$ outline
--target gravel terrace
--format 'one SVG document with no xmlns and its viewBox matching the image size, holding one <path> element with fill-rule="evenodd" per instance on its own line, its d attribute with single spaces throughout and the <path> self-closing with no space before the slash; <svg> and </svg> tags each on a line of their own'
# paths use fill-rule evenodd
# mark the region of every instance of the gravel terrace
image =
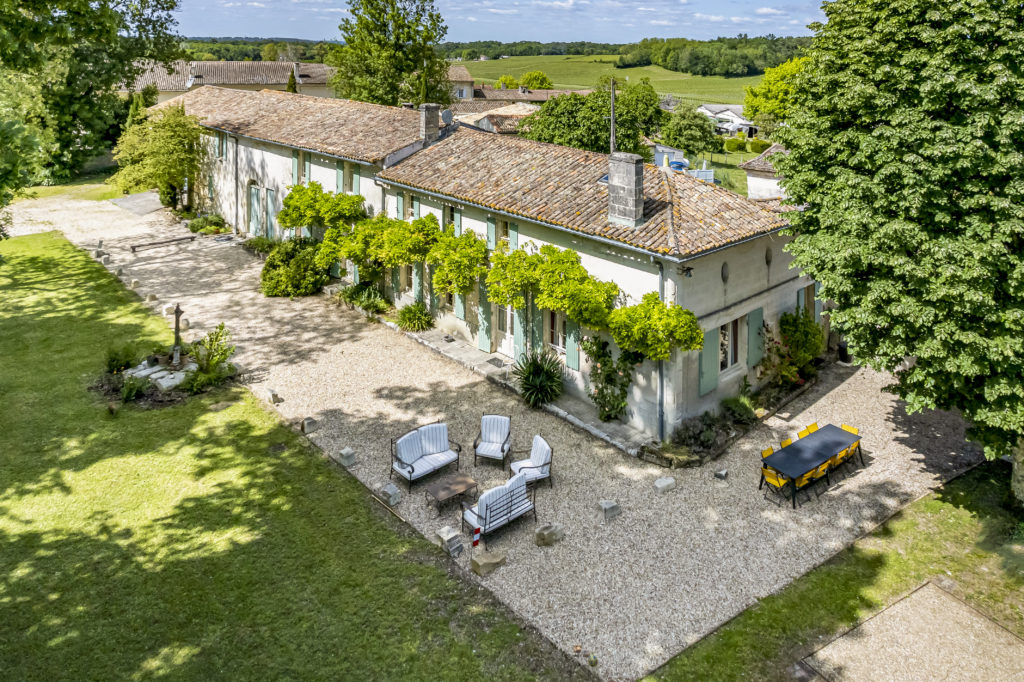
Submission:
<svg viewBox="0 0 1024 682">
<path fill-rule="evenodd" d="M 522 519 L 489 537 L 489 547 L 508 552 L 508 564 L 480 581 L 566 652 L 578 645 L 598 656 L 598 672 L 607 680 L 636 679 L 757 601 L 823 561 L 906 504 L 979 460 L 978 451 L 965 442 L 962 420 L 945 412 L 908 416 L 894 397 L 881 391 L 889 377 L 866 369 L 830 367 L 812 389 L 738 442 L 713 466 L 672 472 L 679 486 L 666 495 L 655 495 L 652 481 L 670 472 L 636 460 L 550 414 L 528 410 L 518 398 L 395 331 L 318 298 L 300 300 L 266 299 L 258 291 L 259 262 L 234 243 L 218 243 L 209 238 L 130 254 L 126 245 L 187 234 L 164 210 L 140 217 L 109 203 L 55 198 L 16 203 L 13 234 L 59 229 L 81 247 L 92 249 L 101 237 L 114 262 L 140 281 L 139 293 L 160 296 L 153 308 L 180 301 L 194 329 L 208 330 L 223 320 L 232 332 L 251 389 L 275 388 L 285 401 L 276 407 L 287 420 L 313 416 L 321 422 L 311 439 L 329 453 L 351 445 L 358 455 L 351 473 L 374 491 L 388 480 L 389 438 L 436 418 L 448 421 L 452 438 L 465 446 L 460 468 L 480 482 L 482 491 L 508 477 L 493 463 L 472 467 L 471 447 L 483 411 L 513 415 L 513 448 L 527 448 L 535 432 L 547 438 L 554 448 L 554 488 L 541 487 L 536 495 L 538 520 L 564 522 L 566 538 L 552 548 L 533 545 L 533 519 Z M 795 511 L 766 502 L 758 491 L 760 450 L 812 423 L 852 423 L 862 430 L 867 466 Z M 449 505 L 440 516 L 425 501 L 421 486 L 394 510 L 429 539 L 443 525 L 459 526 L 458 505 Z M 605 498 L 619 501 L 623 514 L 606 525 L 598 519 L 596 504 Z M 728 468 L 727 481 L 714 479 L 713 470 Z M 468 551 L 458 561 L 468 567 Z"/>
</svg>

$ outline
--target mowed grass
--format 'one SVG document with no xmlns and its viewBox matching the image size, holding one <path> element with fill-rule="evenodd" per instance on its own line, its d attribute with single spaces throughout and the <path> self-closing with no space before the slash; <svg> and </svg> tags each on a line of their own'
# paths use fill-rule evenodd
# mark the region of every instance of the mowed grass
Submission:
<svg viewBox="0 0 1024 682">
<path fill-rule="evenodd" d="M 25 189 L 23 195 L 15 201 L 62 196 L 73 199 L 92 200 L 99 201 L 112 199 L 124 195 L 115 185 L 106 184 L 106 180 L 112 175 L 114 171 L 106 171 L 98 173 L 87 174 L 65 183 L 57 185 L 43 185 L 33 186 Z"/>
<path fill-rule="evenodd" d="M 159 411 L 126 407 L 115 417 L 87 387 L 103 371 L 106 348 L 130 341 L 171 342 L 166 323 L 151 314 L 105 270 L 55 232 L 0 241 L 0 396 L 0 615 L 0 678 L 13 680 L 216 679 L 478 680 L 565 679 L 590 675 L 514 618 L 485 592 L 450 574 L 438 550 L 393 518 L 353 478 L 333 467 L 243 389 L 224 389 Z"/>
<path fill-rule="evenodd" d="M 649 66 L 620 69 L 615 68 L 616 55 L 581 56 L 577 55 L 547 55 L 532 57 L 511 57 L 507 59 L 482 61 L 459 62 L 469 70 L 475 81 L 492 84 L 502 75 L 508 74 L 518 78 L 527 71 L 540 70 L 548 75 L 556 88 L 569 89 L 592 88 L 602 76 L 611 76 L 623 80 L 638 81 L 642 78 L 649 78 L 656 91 L 663 94 L 673 94 L 696 105 L 704 102 L 721 103 L 742 103 L 744 98 L 744 87 L 759 84 L 761 76 L 730 78 L 714 76 L 697 76 L 671 71 L 659 66 Z"/>
<path fill-rule="evenodd" d="M 769 596 L 670 661 L 648 679 L 653 680 L 792 680 L 791 666 L 860 621 L 880 611 L 927 580 L 934 580 L 1020 637 L 1024 637 L 1024 511 L 1014 504 L 1008 485 L 1010 464 L 999 461 L 986 463 L 911 505 L 874 532 L 821 566 L 800 577 L 776 595 Z"/>
</svg>

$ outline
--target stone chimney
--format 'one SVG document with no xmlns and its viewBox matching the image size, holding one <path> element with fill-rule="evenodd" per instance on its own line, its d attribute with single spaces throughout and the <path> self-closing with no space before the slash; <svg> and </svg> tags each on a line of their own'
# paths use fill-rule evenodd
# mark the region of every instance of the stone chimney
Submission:
<svg viewBox="0 0 1024 682">
<path fill-rule="evenodd" d="M 425 103 L 420 105 L 420 138 L 424 141 L 425 145 L 429 145 L 438 139 L 439 135 L 439 116 L 440 108 L 438 104 L 434 103 Z"/>
<path fill-rule="evenodd" d="M 624 225 L 634 228 L 643 223 L 644 200 L 643 189 L 643 161 L 640 155 L 622 152 L 614 152 L 610 155 L 608 183 L 609 207 L 608 213 L 610 222 Z"/>
</svg>

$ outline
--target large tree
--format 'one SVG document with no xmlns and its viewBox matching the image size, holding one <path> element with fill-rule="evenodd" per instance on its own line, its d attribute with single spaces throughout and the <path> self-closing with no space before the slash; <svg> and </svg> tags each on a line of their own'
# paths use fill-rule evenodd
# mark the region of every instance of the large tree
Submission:
<svg viewBox="0 0 1024 682">
<path fill-rule="evenodd" d="M 448 63 L 437 49 L 447 32 L 443 19 L 431 0 L 350 0 L 351 17 L 343 19 L 340 28 L 344 44 L 329 56 L 328 63 L 338 68 L 330 83 L 339 97 L 395 106 L 403 102 L 421 103 L 428 102 L 447 104 L 451 96 L 447 73 Z"/>
<path fill-rule="evenodd" d="M 588 95 L 572 93 L 548 99 L 539 110 L 522 121 L 519 132 L 523 137 L 592 151 L 608 153 L 610 149 L 610 126 L 609 121 L 611 102 L 610 83 L 605 79 Z M 616 117 L 616 150 L 640 154 L 648 159 L 652 158 L 650 149 L 643 141 L 644 136 L 653 135 L 657 132 L 664 117 L 659 97 L 647 78 L 635 83 L 616 83 L 615 113 Z"/>
<path fill-rule="evenodd" d="M 144 190 L 155 187 L 160 190 L 161 201 L 174 208 L 186 187 L 196 188 L 200 172 L 206 160 L 202 138 L 202 131 L 197 118 L 186 114 L 183 106 L 172 106 L 154 112 L 125 130 L 113 152 L 120 169 L 110 180 L 124 192 Z"/>
<path fill-rule="evenodd" d="M 698 112 L 693 107 L 684 104 L 679 106 L 662 128 L 662 137 L 665 143 L 694 155 L 703 152 L 716 152 L 721 150 L 722 140 L 715 134 L 714 125 L 708 117 Z"/>
<path fill-rule="evenodd" d="M 907 410 L 955 409 L 971 422 L 970 437 L 983 444 L 988 457 L 1014 453 L 1013 491 L 1024 501 L 1024 126 L 1020 103 L 1024 100 L 1024 5 L 1003 0 L 836 0 L 823 5 L 828 23 L 818 24 L 788 123 L 776 133 L 791 152 L 774 158 L 792 202 L 805 208 L 789 214 L 794 239 L 789 248 L 798 266 L 822 284 L 821 296 L 836 303 L 830 318 L 862 362 L 896 374 L 895 392 L 907 402 Z"/>
<path fill-rule="evenodd" d="M 119 84 L 133 82 L 142 68 L 140 60 L 151 59 L 166 61 L 177 55 L 177 39 L 171 32 L 178 0 L 135 0 L 129 3 L 118 0 L 0 0 L 0 71 L 28 76 L 38 86 L 41 114 L 30 124 L 42 130 L 54 145 L 46 164 L 51 179 L 63 179 L 76 172 L 89 157 L 106 148 L 116 139 L 120 126 L 120 118 L 126 110 L 115 91 Z"/>
</svg>

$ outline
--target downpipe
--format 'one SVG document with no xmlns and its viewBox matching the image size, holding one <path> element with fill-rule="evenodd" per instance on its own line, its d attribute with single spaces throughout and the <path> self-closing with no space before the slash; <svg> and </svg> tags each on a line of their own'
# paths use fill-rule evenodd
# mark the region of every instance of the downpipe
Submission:
<svg viewBox="0 0 1024 682">
<path fill-rule="evenodd" d="M 660 359 L 657 366 L 658 376 L 658 427 L 659 443 L 665 442 L 665 422 L 664 395 L 665 391 L 664 380 L 664 362 Z M 665 300 L 665 290 L 664 267 L 662 262 L 651 257 L 652 261 L 657 265 L 659 273 L 659 298 L 664 304 Z"/>
</svg>

